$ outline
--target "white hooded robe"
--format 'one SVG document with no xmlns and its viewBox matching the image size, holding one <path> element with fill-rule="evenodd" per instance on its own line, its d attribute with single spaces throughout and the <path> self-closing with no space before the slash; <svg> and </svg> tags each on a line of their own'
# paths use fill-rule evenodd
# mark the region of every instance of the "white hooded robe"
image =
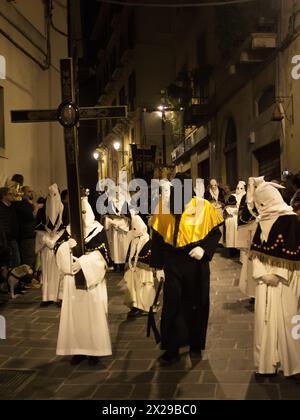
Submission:
<svg viewBox="0 0 300 420">
<path fill-rule="evenodd" d="M 149 312 L 150 308 L 153 304 L 155 296 L 155 291 L 154 278 L 152 269 L 148 266 L 143 267 L 138 264 L 138 258 L 140 252 L 150 239 L 147 233 L 147 227 L 139 216 L 133 214 L 132 219 L 132 230 L 130 231 L 128 236 L 133 238 L 130 244 L 129 267 L 124 276 L 124 280 L 126 285 L 125 299 L 125 304 L 130 308 L 137 308 L 145 312 Z M 132 260 L 134 261 L 132 265 Z"/>
<path fill-rule="evenodd" d="M 56 355 L 110 356 L 112 352 L 108 321 L 108 300 L 105 275 L 107 263 L 99 251 L 94 251 L 84 255 L 79 258 L 80 265 L 86 280 L 87 290 L 76 289 L 75 278 L 72 272 L 72 253 L 69 241 L 63 243 L 58 249 L 56 257 L 59 268 L 64 275 L 64 291 Z M 93 212 L 88 202 L 87 198 L 82 198 L 82 208 L 84 215 L 83 220 L 85 235 L 87 243 L 104 228 L 96 221 Z"/>
<path fill-rule="evenodd" d="M 283 371 L 284 376 L 292 376 L 300 373 L 300 339 L 293 338 L 294 318 L 300 315 L 300 271 L 296 270 L 292 271 L 287 268 L 277 266 L 270 258 L 269 263 L 261 261 L 258 256 L 253 258 L 253 276 L 257 283 L 256 292 L 255 317 L 255 331 L 254 354 L 256 371 L 260 374 L 274 374 L 278 370 Z M 261 241 L 267 241 L 273 225 L 280 215 L 294 215 L 292 208 L 285 204 L 279 192 L 272 183 L 261 182 L 254 192 L 254 201 L 259 214 L 259 222 L 262 230 Z M 265 283 L 263 278 L 267 275 L 275 275 L 281 280 L 277 286 L 272 286 Z M 283 232 L 288 236 L 288 232 Z"/>
</svg>

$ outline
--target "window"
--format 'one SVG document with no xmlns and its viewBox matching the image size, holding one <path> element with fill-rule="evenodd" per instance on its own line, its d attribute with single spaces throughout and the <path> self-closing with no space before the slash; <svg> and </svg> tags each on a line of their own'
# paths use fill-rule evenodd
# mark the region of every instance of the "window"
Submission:
<svg viewBox="0 0 300 420">
<path fill-rule="evenodd" d="M 135 71 L 133 71 L 130 76 L 128 82 L 128 87 L 129 103 L 130 111 L 134 111 L 135 107 L 136 91 L 136 75 Z"/>
<path fill-rule="evenodd" d="M 234 121 L 231 117 L 228 122 L 225 137 L 225 150 L 226 168 L 226 172 L 227 184 L 229 184 L 232 189 L 236 186 L 238 181 L 237 168 L 237 141 L 236 126 Z"/>
<path fill-rule="evenodd" d="M 131 130 L 131 143 L 134 144 L 135 144 L 135 130 L 133 127 Z"/>
<path fill-rule="evenodd" d="M 123 32 L 120 37 L 120 57 L 121 59 L 126 50 L 128 46 L 128 42 L 127 33 Z"/>
<path fill-rule="evenodd" d="M 276 100 L 275 90 L 275 86 L 273 85 L 266 89 L 260 97 L 257 102 L 257 107 L 258 115 L 262 114 L 264 112 L 274 104 L 275 104 Z"/>
<path fill-rule="evenodd" d="M 117 62 L 117 53 L 116 48 L 114 48 L 111 53 L 110 58 L 110 74 L 112 75 L 114 72 L 116 68 Z"/>
<path fill-rule="evenodd" d="M 4 88 L 2 87 L 0 87 L 0 148 L 5 148 L 5 138 L 4 121 Z"/>
<path fill-rule="evenodd" d="M 205 33 L 201 35 L 197 42 L 197 56 L 198 66 L 200 67 L 205 65 L 206 63 L 206 35 Z"/>
<path fill-rule="evenodd" d="M 256 158 L 258 162 L 258 168 L 260 176 L 265 176 L 266 181 L 270 181 L 276 179 L 281 180 L 281 174 L 280 151 L 280 141 L 278 140 L 273 142 L 272 142 L 265 146 L 259 149 L 254 152 Z"/>
<path fill-rule="evenodd" d="M 119 93 L 119 105 L 126 105 L 127 101 L 125 93 L 125 87 L 123 86 Z"/>
<path fill-rule="evenodd" d="M 136 40 L 136 34 L 135 19 L 135 15 L 133 11 L 129 18 L 128 23 L 128 42 L 130 50 L 135 48 Z"/>
<path fill-rule="evenodd" d="M 199 163 L 198 164 L 198 178 L 200 178 L 204 179 L 205 184 L 205 188 L 209 183 L 210 175 L 210 161 L 209 159 L 205 159 L 205 160 Z"/>
</svg>

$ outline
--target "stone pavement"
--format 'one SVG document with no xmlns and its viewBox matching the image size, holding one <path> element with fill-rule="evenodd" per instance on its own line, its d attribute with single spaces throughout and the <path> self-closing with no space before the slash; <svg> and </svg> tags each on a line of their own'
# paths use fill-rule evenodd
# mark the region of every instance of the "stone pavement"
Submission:
<svg viewBox="0 0 300 420">
<path fill-rule="evenodd" d="M 44 309 L 39 308 L 40 290 L 32 291 L 0 308 L 0 314 L 5 316 L 7 321 L 7 340 L 0 340 L 0 399 L 94 399 L 98 400 L 171 399 L 231 399 L 236 400 L 255 399 L 293 399 L 300 400 L 300 385 L 281 377 L 256 381 L 253 374 L 252 344 L 253 340 L 253 313 L 248 302 L 240 293 L 237 286 L 240 268 L 240 264 L 217 254 L 211 265 L 212 280 L 211 295 L 211 312 L 207 351 L 201 361 L 191 360 L 185 351 L 179 363 L 170 367 L 159 367 L 155 361 L 161 353 L 155 344 L 153 338 L 147 339 L 145 335 L 147 318 L 141 318 L 130 321 L 126 320 L 127 308 L 123 305 L 122 280 L 121 275 L 113 274 L 108 275 L 109 307 L 109 315 L 113 345 L 113 357 L 103 358 L 98 366 L 92 368 L 85 362 L 75 367 L 70 365 L 69 358 L 55 357 L 55 351 L 59 318 L 59 309 L 55 307 Z"/>
</svg>

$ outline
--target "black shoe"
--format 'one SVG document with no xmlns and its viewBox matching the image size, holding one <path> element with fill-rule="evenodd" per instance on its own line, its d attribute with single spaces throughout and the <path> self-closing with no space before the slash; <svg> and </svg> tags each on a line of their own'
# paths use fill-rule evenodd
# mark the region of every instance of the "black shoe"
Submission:
<svg viewBox="0 0 300 420">
<path fill-rule="evenodd" d="M 297 385 L 299 384 L 300 386 L 300 374 L 296 374 L 296 375 L 291 376 L 289 379 L 293 380 Z"/>
<path fill-rule="evenodd" d="M 200 349 L 195 348 L 191 347 L 190 350 L 190 358 L 195 359 L 202 359 L 202 350 Z"/>
<path fill-rule="evenodd" d="M 84 355 L 74 355 L 71 360 L 70 364 L 74 366 L 78 365 L 79 364 L 84 360 L 86 359 L 86 356 Z"/>
<path fill-rule="evenodd" d="M 167 351 L 162 355 L 160 356 L 158 360 L 161 366 L 169 366 L 175 363 L 179 362 L 180 358 L 179 352 L 177 352 L 171 353 Z"/>
<path fill-rule="evenodd" d="M 99 357 L 95 356 L 88 356 L 88 364 L 91 366 L 95 366 L 97 365 L 99 361 Z"/>
<path fill-rule="evenodd" d="M 51 301 L 44 301 L 40 303 L 40 307 L 43 308 L 48 307 L 52 304 L 54 303 Z"/>
<path fill-rule="evenodd" d="M 256 372 L 255 373 L 255 377 L 257 380 L 265 378 L 273 378 L 277 376 L 277 372 L 268 374 L 263 374 Z"/>
<path fill-rule="evenodd" d="M 143 311 L 137 308 L 133 307 L 130 311 L 127 316 L 128 318 L 132 318 L 140 316 L 143 314 Z"/>
</svg>

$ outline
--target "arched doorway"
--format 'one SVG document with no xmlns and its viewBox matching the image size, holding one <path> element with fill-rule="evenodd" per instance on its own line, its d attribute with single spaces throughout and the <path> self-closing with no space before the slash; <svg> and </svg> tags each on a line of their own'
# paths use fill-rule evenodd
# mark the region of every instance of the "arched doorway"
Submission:
<svg viewBox="0 0 300 420">
<path fill-rule="evenodd" d="M 231 117 L 227 122 L 227 126 L 225 136 L 225 150 L 224 150 L 226 165 L 226 183 L 230 186 L 232 190 L 236 187 L 238 181 L 237 166 L 237 139 L 236 126 L 234 121 Z"/>
</svg>

